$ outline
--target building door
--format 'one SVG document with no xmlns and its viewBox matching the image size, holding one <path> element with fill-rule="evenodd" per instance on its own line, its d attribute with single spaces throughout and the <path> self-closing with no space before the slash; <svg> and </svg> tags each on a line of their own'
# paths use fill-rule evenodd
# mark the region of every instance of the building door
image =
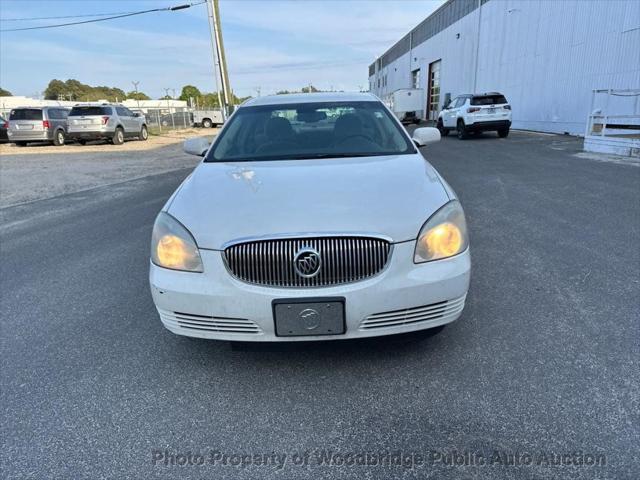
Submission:
<svg viewBox="0 0 640 480">
<path fill-rule="evenodd" d="M 429 64 L 429 69 L 427 91 L 427 119 L 435 121 L 438 117 L 440 98 L 440 72 L 441 60 L 438 60 Z"/>
</svg>

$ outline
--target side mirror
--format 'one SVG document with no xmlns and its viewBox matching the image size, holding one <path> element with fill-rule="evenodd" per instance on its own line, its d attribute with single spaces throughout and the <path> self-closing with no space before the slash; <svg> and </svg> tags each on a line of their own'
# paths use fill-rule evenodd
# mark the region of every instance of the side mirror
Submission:
<svg viewBox="0 0 640 480">
<path fill-rule="evenodd" d="M 136 112 L 134 112 L 133 115 L 133 117 L 137 117 L 136 118 L 140 117 L 140 113 Z"/>
<path fill-rule="evenodd" d="M 417 146 L 420 147 L 440 141 L 441 136 L 439 131 L 437 128 L 429 127 L 423 127 L 414 130 L 412 139 Z"/>
<path fill-rule="evenodd" d="M 209 148 L 210 144 L 206 138 L 202 137 L 195 137 L 184 140 L 183 149 L 185 153 L 202 157 L 204 156 Z"/>
</svg>

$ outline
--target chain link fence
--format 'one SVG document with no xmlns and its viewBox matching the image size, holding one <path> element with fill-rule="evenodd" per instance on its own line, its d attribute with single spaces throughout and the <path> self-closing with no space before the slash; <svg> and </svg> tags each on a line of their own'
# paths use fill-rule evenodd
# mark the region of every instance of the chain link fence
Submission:
<svg viewBox="0 0 640 480">
<path fill-rule="evenodd" d="M 141 112 L 145 115 L 148 127 L 154 131 L 161 132 L 165 130 L 170 130 L 190 128 L 194 126 L 193 113 L 187 110 L 171 109 L 164 110 L 160 109 L 147 109 L 146 112 Z"/>
</svg>

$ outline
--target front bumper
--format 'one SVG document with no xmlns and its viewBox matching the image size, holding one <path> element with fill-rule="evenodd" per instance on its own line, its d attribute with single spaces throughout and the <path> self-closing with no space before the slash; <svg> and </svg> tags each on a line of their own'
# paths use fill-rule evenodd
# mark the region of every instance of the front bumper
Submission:
<svg viewBox="0 0 640 480">
<path fill-rule="evenodd" d="M 339 286 L 311 288 L 274 288 L 249 284 L 236 279 L 227 271 L 220 251 L 200 250 L 205 273 L 180 272 L 162 268 L 150 263 L 150 283 L 153 300 L 164 326 L 173 333 L 194 337 L 223 340 L 272 342 L 277 341 L 304 341 L 361 338 L 401 333 L 430 328 L 452 322 L 461 315 L 470 280 L 470 250 L 451 258 L 417 265 L 413 263 L 415 241 L 395 244 L 387 266 L 381 273 L 369 279 Z M 281 337 L 276 335 L 271 301 L 284 298 L 308 298 L 312 301 L 319 297 L 344 297 L 346 332 L 340 335 Z"/>
</svg>

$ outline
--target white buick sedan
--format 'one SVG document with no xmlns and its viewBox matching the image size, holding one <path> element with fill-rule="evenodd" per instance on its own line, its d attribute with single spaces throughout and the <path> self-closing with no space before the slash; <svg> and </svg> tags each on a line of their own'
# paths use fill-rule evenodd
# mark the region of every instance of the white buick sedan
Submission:
<svg viewBox="0 0 640 480">
<path fill-rule="evenodd" d="M 461 316 L 470 280 L 470 255 L 464 212 L 452 189 L 416 148 L 440 139 L 437 129 L 417 128 L 412 138 L 378 98 L 368 94 L 331 93 L 269 96 L 250 100 L 236 110 L 211 146 L 202 138 L 186 140 L 185 151 L 205 158 L 166 203 L 156 220 L 152 234 L 150 280 L 153 299 L 163 325 L 175 334 L 212 339 L 243 341 L 292 341 L 346 339 L 395 334 L 434 328 L 434 332 Z"/>
</svg>

